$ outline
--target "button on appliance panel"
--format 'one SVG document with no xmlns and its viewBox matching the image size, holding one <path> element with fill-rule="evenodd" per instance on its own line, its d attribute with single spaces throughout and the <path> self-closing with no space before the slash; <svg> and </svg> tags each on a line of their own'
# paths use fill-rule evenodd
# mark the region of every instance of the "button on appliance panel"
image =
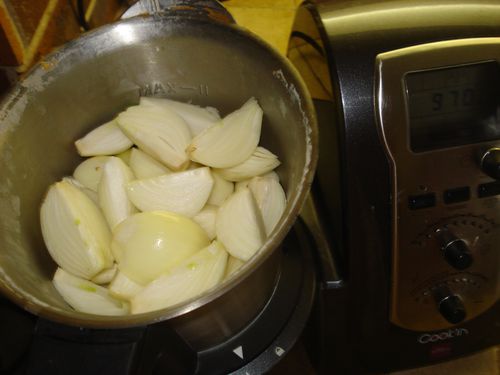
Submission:
<svg viewBox="0 0 500 375">
<path fill-rule="evenodd" d="M 500 182 L 498 181 L 482 184 L 478 186 L 478 197 L 480 198 L 489 197 L 493 196 L 500 195 Z"/>
<path fill-rule="evenodd" d="M 427 208 L 432 207 L 436 205 L 436 198 L 434 193 L 426 193 L 428 194 L 423 194 L 419 195 L 409 196 L 408 200 L 409 208 L 413 210 Z"/>
<path fill-rule="evenodd" d="M 446 190 L 443 195 L 443 199 L 446 204 L 450 204 L 455 203 L 466 201 L 470 199 L 470 188 L 468 187 L 458 187 L 460 188 L 455 188 Z"/>
</svg>

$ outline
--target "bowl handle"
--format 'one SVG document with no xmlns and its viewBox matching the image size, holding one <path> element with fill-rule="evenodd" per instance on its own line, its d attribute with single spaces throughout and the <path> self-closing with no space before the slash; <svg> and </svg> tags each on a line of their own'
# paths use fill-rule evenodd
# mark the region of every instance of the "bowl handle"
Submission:
<svg viewBox="0 0 500 375">
<path fill-rule="evenodd" d="M 232 24 L 230 23 L 235 23 L 234 18 L 220 2 L 215 0 L 139 0 L 122 15 L 121 19 L 131 18 L 132 17 L 142 15 L 150 15 L 170 13 L 181 16 L 209 18 L 218 22 Z"/>
</svg>

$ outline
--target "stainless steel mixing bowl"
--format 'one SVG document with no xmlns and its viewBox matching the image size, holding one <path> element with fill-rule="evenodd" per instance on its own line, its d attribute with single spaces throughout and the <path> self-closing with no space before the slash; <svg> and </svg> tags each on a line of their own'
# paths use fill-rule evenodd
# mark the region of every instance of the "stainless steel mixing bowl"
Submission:
<svg viewBox="0 0 500 375">
<path fill-rule="evenodd" d="M 316 122 L 311 100 L 299 76 L 289 62 L 256 36 L 230 22 L 227 15 L 208 7 L 176 6 L 156 14 L 126 19 L 85 34 L 45 58 L 19 82 L 0 105 L 0 291 L 16 303 L 35 314 L 54 321 L 86 327 L 115 328 L 145 325 L 169 319 L 177 331 L 196 347 L 203 347 L 232 334 L 241 328 L 258 313 L 272 292 L 279 269 L 280 244 L 294 223 L 310 186 L 317 158 Z M 42 239 L 39 220 L 40 204 L 49 185 L 66 175 L 70 175 L 80 160 L 72 143 L 94 127 L 112 118 L 126 107 L 137 103 L 140 95 L 161 96 L 219 108 L 224 114 L 239 107 L 250 97 L 255 96 L 264 110 L 261 144 L 276 153 L 282 162 L 278 171 L 289 201 L 284 216 L 262 248 L 235 277 L 203 295 L 180 306 L 144 314 L 121 317 L 104 317 L 73 311 L 59 296 L 51 282 L 56 265 L 49 256 Z"/>
</svg>

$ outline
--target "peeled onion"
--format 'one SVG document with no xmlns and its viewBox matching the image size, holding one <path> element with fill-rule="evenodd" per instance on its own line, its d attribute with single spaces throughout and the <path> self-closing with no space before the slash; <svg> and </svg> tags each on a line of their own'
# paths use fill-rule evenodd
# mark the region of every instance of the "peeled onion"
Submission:
<svg viewBox="0 0 500 375">
<path fill-rule="evenodd" d="M 217 238 L 225 247 L 231 255 L 245 261 L 252 257 L 263 244 L 265 239 L 265 230 L 259 210 L 252 194 L 248 188 L 244 188 L 229 197 L 219 209 L 216 220 L 216 230 Z"/>
<path fill-rule="evenodd" d="M 184 120 L 174 112 L 165 107 L 140 105 L 130 107 L 125 111 L 119 114 L 116 121 L 125 135 L 144 151 L 173 170 L 181 170 L 185 168 L 190 161 L 185 151 L 191 140 L 191 135 L 188 127 Z"/>
<path fill-rule="evenodd" d="M 129 278 L 122 272 L 117 272 L 115 276 L 111 282 L 109 286 L 109 291 L 111 295 L 118 298 L 127 300 L 131 298 L 141 291 L 145 287 L 135 282 Z"/>
<path fill-rule="evenodd" d="M 63 177 L 62 181 L 65 181 L 71 184 L 80 190 L 88 196 L 92 201 L 98 205 L 98 196 L 97 192 L 86 187 L 73 177 Z"/>
<path fill-rule="evenodd" d="M 212 171 L 212 175 L 214 182 L 213 187 L 207 202 L 209 204 L 219 206 L 224 202 L 226 198 L 232 194 L 234 190 L 234 183 L 226 180 L 217 173 Z"/>
<path fill-rule="evenodd" d="M 129 165 L 131 154 L 131 153 L 134 148 L 129 148 L 129 149 L 125 151 L 115 155 L 113 156 L 119 157 L 125 164 Z"/>
<path fill-rule="evenodd" d="M 184 216 L 169 212 L 157 211 L 136 213 L 123 221 L 115 228 L 111 245 L 113 253 L 117 261 L 119 270 L 132 280 L 141 285 L 145 285 L 163 273 L 176 266 L 185 259 L 209 244 L 209 240 L 204 230 L 195 222 Z"/>
<path fill-rule="evenodd" d="M 219 242 L 215 241 L 209 246 L 194 254 L 169 272 L 162 275 L 153 281 L 131 299 L 131 312 L 134 314 L 147 312 L 173 306 L 196 296 L 220 283 L 224 275 L 228 255 L 223 246 Z"/>
<path fill-rule="evenodd" d="M 158 176 L 147 179 L 137 180 L 130 182 L 127 187 L 128 195 L 130 199 L 136 207 L 143 211 L 148 211 L 163 210 L 185 215 L 191 217 L 197 214 L 204 206 L 211 192 L 213 184 L 213 180 L 209 168 L 205 167 Z"/>
<path fill-rule="evenodd" d="M 199 224 L 206 232 L 209 239 L 212 240 L 216 237 L 216 219 L 218 210 L 218 206 L 209 205 L 207 204 L 202 210 L 193 217 L 193 220 Z"/>
<path fill-rule="evenodd" d="M 90 279 L 103 270 L 112 267 L 113 259 L 110 249 L 111 236 L 105 218 L 94 202 L 81 191 L 66 180 L 51 185 L 41 207 L 40 214 L 41 228 L 44 241 L 51 256 L 60 267 L 76 276 Z"/>
<path fill-rule="evenodd" d="M 91 279 L 91 281 L 97 284 L 107 284 L 111 282 L 115 276 L 117 272 L 117 268 L 116 264 L 113 264 L 113 266 L 100 272 Z"/>
<path fill-rule="evenodd" d="M 276 155 L 275 155 L 263 147 L 257 147 L 253 154 L 250 157 L 240 164 L 224 169 L 216 169 L 216 171 L 223 178 L 230 181 L 242 181 L 249 178 L 267 173 L 271 171 L 281 164 Z"/>
<path fill-rule="evenodd" d="M 125 135 L 118 126 L 116 122 L 113 120 L 94 129 L 83 137 L 75 142 L 75 145 L 80 155 L 83 156 L 114 155 L 123 152 L 133 146 L 133 143 Z"/>
<path fill-rule="evenodd" d="M 98 186 L 98 190 L 99 204 L 110 227 L 112 229 L 118 224 L 133 213 L 137 211 L 130 201 L 127 194 L 126 186 L 134 177 L 133 173 L 127 165 L 118 157 L 110 157 L 104 165 L 101 180 Z"/>
<path fill-rule="evenodd" d="M 247 186 L 252 192 L 261 213 L 263 219 L 266 232 L 266 235 L 270 235 L 272 231 L 281 218 L 286 207 L 286 196 L 280 183 L 271 177 L 254 177 Z"/>
<path fill-rule="evenodd" d="M 108 160 L 109 156 L 94 156 L 96 157 L 89 158 L 85 160 L 77 166 L 73 173 L 73 177 L 84 186 L 89 189 L 97 192 L 97 188 L 101 178 L 102 174 L 102 168 L 105 163 Z"/>
<path fill-rule="evenodd" d="M 263 112 L 255 99 L 251 97 L 242 107 L 226 116 L 222 121 L 208 128 L 193 138 L 188 150 L 191 160 L 195 161 L 208 166 L 216 168 L 227 168 L 241 163 L 250 157 L 257 147 L 260 137 Z"/>
<path fill-rule="evenodd" d="M 170 99 L 162 98 L 140 97 L 140 105 L 151 105 L 164 106 L 172 110 L 185 120 L 190 129 L 192 136 L 195 136 L 221 119 L 216 108 L 210 107 L 205 108 L 195 105 L 172 100 Z"/>
<path fill-rule="evenodd" d="M 252 179 L 253 178 L 249 178 L 235 183 L 235 191 L 237 191 L 243 188 L 248 187 L 248 185 Z M 257 177 L 268 177 L 273 179 L 277 181 L 278 183 L 280 180 L 280 179 L 277 173 L 273 171 L 272 171 Z"/>
<path fill-rule="evenodd" d="M 125 315 L 129 313 L 129 307 L 128 303 L 116 299 L 112 297 L 107 289 L 89 281 L 72 275 L 58 267 L 53 279 L 53 283 L 58 292 L 71 307 L 78 311 L 91 314 L 115 316 L 121 315 Z"/>
<path fill-rule="evenodd" d="M 73 174 L 50 187 L 41 207 L 40 215 L 43 236 L 50 254 L 59 267 L 52 282 L 65 301 L 76 310 L 93 314 L 116 315 L 147 312 L 176 305 L 195 297 L 228 278 L 259 250 L 283 214 L 286 204 L 286 198 L 278 176 L 273 170 L 281 163 L 272 152 L 258 145 L 260 140 L 263 112 L 256 99 L 251 98 L 239 108 L 221 119 L 216 109 L 178 102 L 170 99 L 141 97 L 139 105 L 131 106 L 119 114 L 116 119 L 100 126 L 75 142 L 79 155 L 90 157 L 78 165 Z"/>
<path fill-rule="evenodd" d="M 240 259 L 237 258 L 229 255 L 228 259 L 224 276 L 224 279 L 227 279 L 233 275 L 236 271 L 240 269 L 245 262 Z"/>
<path fill-rule="evenodd" d="M 129 165 L 137 179 L 142 179 L 154 177 L 159 176 L 165 174 L 171 173 L 171 171 L 165 166 L 144 152 L 136 148 L 132 148 L 129 161 Z"/>
</svg>

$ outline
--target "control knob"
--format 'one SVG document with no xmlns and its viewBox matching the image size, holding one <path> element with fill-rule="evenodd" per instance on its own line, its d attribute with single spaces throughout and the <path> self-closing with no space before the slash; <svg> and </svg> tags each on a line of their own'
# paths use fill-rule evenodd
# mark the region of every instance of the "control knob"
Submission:
<svg viewBox="0 0 500 375">
<path fill-rule="evenodd" d="M 482 156 L 480 160 L 480 166 L 482 171 L 489 176 L 497 180 L 500 180 L 500 148 L 491 148 L 486 151 Z"/>
<path fill-rule="evenodd" d="M 466 311 L 463 303 L 461 299 L 458 295 L 453 294 L 448 288 L 440 288 L 435 294 L 435 296 L 439 312 L 443 317 L 447 321 L 452 324 L 457 324 L 463 321 L 466 317 Z"/>
<path fill-rule="evenodd" d="M 462 270 L 466 269 L 471 266 L 473 262 L 473 258 L 470 252 L 468 245 L 464 240 L 457 237 L 450 231 L 447 229 L 438 229 L 436 233 L 437 233 L 438 238 L 443 255 L 446 261 L 453 267 L 458 270 Z"/>
</svg>

